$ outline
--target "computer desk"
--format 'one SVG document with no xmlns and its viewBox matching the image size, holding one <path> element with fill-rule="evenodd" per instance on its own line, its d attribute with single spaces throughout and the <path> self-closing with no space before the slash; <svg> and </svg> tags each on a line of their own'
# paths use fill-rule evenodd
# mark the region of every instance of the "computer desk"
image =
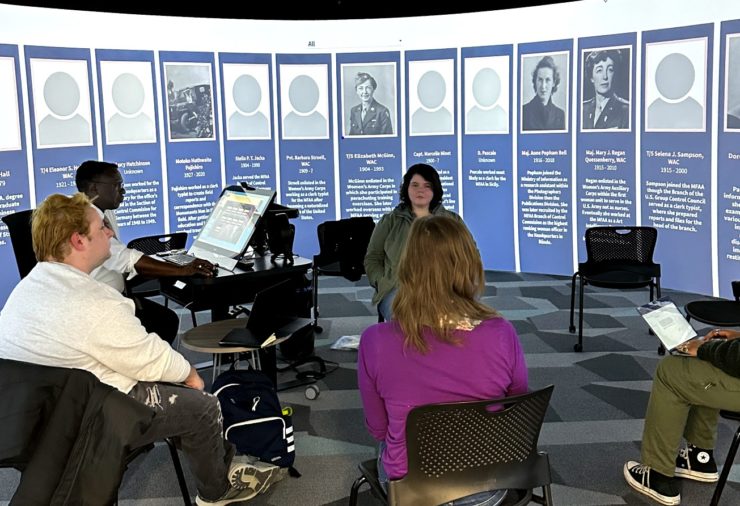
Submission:
<svg viewBox="0 0 740 506">
<path fill-rule="evenodd" d="M 286 279 L 294 279 L 296 288 L 306 286 L 305 276 L 312 265 L 312 261 L 295 255 L 292 265 L 279 258 L 272 264 L 269 254 L 251 259 L 254 263 L 251 269 L 246 270 L 236 267 L 233 272 L 219 268 L 217 275 L 211 278 L 193 277 L 179 279 L 173 278 L 160 278 L 161 293 L 186 308 L 195 311 L 210 310 L 212 322 L 228 319 L 230 306 L 252 302 L 257 292 Z M 275 346 L 260 350 L 260 359 L 263 371 L 276 383 L 276 357 Z M 310 313 L 297 316 L 310 316 Z"/>
<path fill-rule="evenodd" d="M 250 270 L 243 270 L 237 266 L 233 272 L 221 268 L 215 277 L 205 278 L 196 276 L 185 278 L 160 278 L 161 293 L 187 309 L 195 311 L 210 310 L 212 322 L 228 318 L 228 311 L 230 306 L 252 302 L 257 292 L 286 279 L 295 279 L 297 288 L 303 286 L 305 277 L 312 264 L 311 260 L 295 255 L 292 266 L 281 259 L 277 259 L 275 264 L 271 263 L 269 254 L 251 260 L 255 263 Z"/>
</svg>

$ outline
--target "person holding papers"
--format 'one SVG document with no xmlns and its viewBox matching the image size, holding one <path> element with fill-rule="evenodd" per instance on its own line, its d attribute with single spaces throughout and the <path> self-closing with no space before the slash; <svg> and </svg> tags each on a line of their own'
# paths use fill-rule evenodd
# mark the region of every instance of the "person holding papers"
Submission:
<svg viewBox="0 0 740 506">
<path fill-rule="evenodd" d="M 183 277 L 196 275 L 208 277 L 213 276 L 214 267 L 209 261 L 198 259 L 186 266 L 179 266 L 153 259 L 136 250 L 128 248 L 121 242 L 114 211 L 122 204 L 125 193 L 123 179 L 116 164 L 107 162 L 88 160 L 79 165 L 76 174 L 76 185 L 79 191 L 86 194 L 93 203 L 95 209 L 113 234 L 111 241 L 111 256 L 90 274 L 93 278 L 112 287 L 120 292 L 124 291 L 124 275 L 133 277 L 138 274 L 146 277 L 155 278 L 168 276 Z M 174 311 L 148 299 L 132 297 L 136 307 L 136 316 L 147 330 L 157 334 L 169 343 L 173 343 L 179 328 L 179 318 Z"/>
<path fill-rule="evenodd" d="M 681 478 L 710 483 L 718 481 L 717 467 L 713 453 L 716 440 L 718 417 L 720 409 L 740 412 L 740 332 L 727 329 L 714 329 L 702 338 L 681 344 L 677 349 L 689 357 L 668 356 L 658 365 L 645 418 L 640 462 L 630 461 L 624 465 L 623 473 L 628 484 L 637 491 L 665 505 L 680 505 Z M 679 450 L 682 438 L 686 440 L 686 446 Z"/>
<path fill-rule="evenodd" d="M 386 486 L 389 479 L 399 479 L 408 473 L 405 435 L 406 417 L 412 408 L 425 404 L 493 399 L 528 392 L 528 374 L 524 354 L 514 326 L 496 311 L 479 300 L 485 288 L 485 276 L 480 256 L 472 236 L 461 221 L 445 216 L 431 215 L 414 220 L 398 268 L 398 292 L 393 303 L 394 320 L 370 326 L 361 336 L 358 358 L 358 382 L 368 431 L 380 444 L 378 468 L 379 480 Z M 453 505 L 492 506 L 499 505 L 506 495 L 506 490 L 493 490 L 455 500 Z"/>
</svg>

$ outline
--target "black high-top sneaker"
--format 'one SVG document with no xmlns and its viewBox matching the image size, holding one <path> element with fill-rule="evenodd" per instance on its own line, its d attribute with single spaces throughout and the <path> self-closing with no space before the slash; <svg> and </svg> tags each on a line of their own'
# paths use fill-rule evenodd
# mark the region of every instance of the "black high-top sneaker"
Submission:
<svg viewBox="0 0 740 506">
<path fill-rule="evenodd" d="M 675 476 L 702 482 L 718 482 L 718 477 L 717 466 L 713 454 L 713 450 L 700 448 L 688 443 L 686 447 L 680 450 L 676 462 Z"/>
<path fill-rule="evenodd" d="M 679 479 L 661 474 L 647 466 L 635 461 L 629 461 L 624 465 L 623 472 L 625 479 L 630 486 L 638 492 L 643 494 L 664 505 L 671 506 L 675 506 L 680 504 L 680 493 L 681 483 Z"/>
</svg>

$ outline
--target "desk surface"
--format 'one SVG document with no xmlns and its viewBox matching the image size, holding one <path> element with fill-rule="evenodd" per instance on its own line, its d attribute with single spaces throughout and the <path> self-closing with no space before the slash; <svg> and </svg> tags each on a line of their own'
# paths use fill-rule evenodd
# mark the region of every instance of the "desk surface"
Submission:
<svg viewBox="0 0 740 506">
<path fill-rule="evenodd" d="M 243 270 L 237 267 L 233 272 L 221 268 L 214 278 L 190 277 L 177 280 L 172 278 L 160 278 L 161 292 L 179 304 L 192 310 L 215 309 L 213 321 L 222 319 L 228 306 L 251 302 L 258 291 L 286 279 L 296 279 L 296 287 L 298 287 L 305 274 L 311 267 L 313 261 L 295 255 L 293 264 L 287 264 L 280 258 L 272 265 L 269 256 L 255 257 L 253 269 Z"/>
<path fill-rule="evenodd" d="M 218 282 L 221 278 L 227 278 L 233 276 L 256 276 L 273 274 L 277 272 L 304 271 L 311 267 L 312 260 L 298 256 L 294 256 L 293 264 L 289 264 L 282 259 L 277 259 L 275 263 L 271 263 L 269 253 L 264 256 L 258 256 L 250 260 L 254 263 L 251 269 L 244 270 L 236 266 L 233 272 L 227 270 L 223 268 L 219 269 L 217 276 L 213 278 L 193 278 L 205 281 L 214 281 Z"/>
<path fill-rule="evenodd" d="M 238 328 L 243 328 L 246 324 L 246 319 L 242 318 L 229 319 L 201 325 L 193 328 L 185 332 L 181 337 L 181 341 L 184 347 L 193 351 L 208 353 L 232 353 L 255 350 L 255 348 L 227 346 L 221 346 L 217 343 L 231 330 Z"/>
</svg>

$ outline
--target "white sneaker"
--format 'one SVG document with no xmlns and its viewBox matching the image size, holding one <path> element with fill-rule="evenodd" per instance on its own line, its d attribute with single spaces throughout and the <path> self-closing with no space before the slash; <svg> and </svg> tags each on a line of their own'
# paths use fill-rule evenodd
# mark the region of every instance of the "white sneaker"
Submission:
<svg viewBox="0 0 740 506">
<path fill-rule="evenodd" d="M 228 476 L 229 482 L 233 488 L 241 490 L 253 490 L 257 495 L 265 492 L 270 488 L 271 484 L 281 480 L 287 474 L 287 470 L 274 465 L 263 462 L 254 457 L 247 455 L 240 455 L 233 458 Z"/>
<path fill-rule="evenodd" d="M 249 489 L 238 489 L 232 486 L 231 486 L 227 492 L 220 498 L 214 501 L 203 499 L 199 494 L 196 498 L 196 506 L 225 506 L 233 503 L 247 501 L 258 495 L 256 491 Z"/>
</svg>

